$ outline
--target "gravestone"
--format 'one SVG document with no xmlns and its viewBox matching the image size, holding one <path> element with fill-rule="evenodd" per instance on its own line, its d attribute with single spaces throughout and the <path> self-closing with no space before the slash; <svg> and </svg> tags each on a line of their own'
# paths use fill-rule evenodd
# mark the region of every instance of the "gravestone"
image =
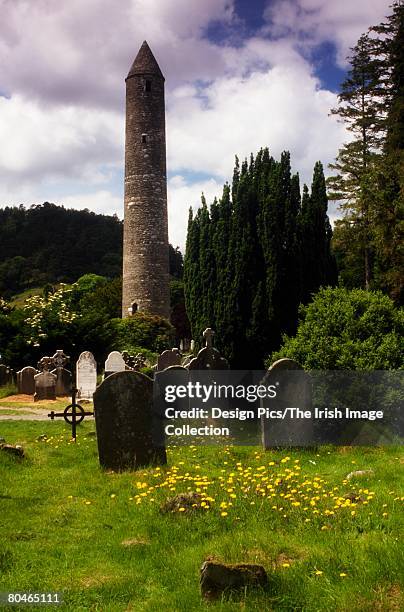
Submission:
<svg viewBox="0 0 404 612">
<path fill-rule="evenodd" d="M 140 371 L 146 364 L 146 358 L 140 352 L 135 355 L 131 355 L 128 351 L 122 351 L 122 356 L 126 366 L 126 370 L 135 370 Z"/>
<path fill-rule="evenodd" d="M 104 378 L 114 373 L 125 371 L 126 367 L 125 362 L 121 353 L 117 351 L 112 351 L 108 356 L 105 362 L 105 369 Z"/>
<path fill-rule="evenodd" d="M 82 399 L 92 399 L 93 393 L 95 392 L 97 385 L 97 366 L 96 361 L 92 353 L 88 351 L 83 351 L 79 357 L 76 366 L 76 384 L 78 392 L 78 397 Z"/>
<path fill-rule="evenodd" d="M 167 368 L 172 366 L 176 366 L 181 364 L 181 355 L 178 348 L 174 348 L 170 350 L 166 350 L 158 357 L 157 366 L 157 371 L 161 371 Z"/>
<path fill-rule="evenodd" d="M 62 367 L 58 367 L 50 372 L 56 376 L 56 387 L 55 391 L 57 396 L 66 396 L 71 394 L 72 380 L 72 375 L 70 371 Z"/>
<path fill-rule="evenodd" d="M 205 340 L 205 347 L 200 350 L 195 358 L 191 359 L 189 363 L 183 363 L 183 366 L 188 368 L 190 370 L 225 370 L 229 369 L 229 362 L 223 357 L 222 357 L 217 349 L 213 347 L 213 340 L 214 332 L 211 328 L 207 328 L 203 333 L 203 337 Z"/>
<path fill-rule="evenodd" d="M 148 377 L 136 371 L 123 371 L 109 375 L 96 390 L 93 396 L 97 435 L 98 449 L 100 465 L 104 468 L 117 471 L 132 470 L 145 466 L 166 463 L 166 456 L 165 447 L 155 445 L 155 439 L 161 439 L 161 435 L 155 435 L 155 428 L 159 425 L 153 417 L 153 381 Z"/>
<path fill-rule="evenodd" d="M 288 408 L 298 408 L 302 411 L 311 410 L 311 383 L 309 374 L 304 371 L 301 365 L 291 359 L 284 358 L 273 363 L 267 372 L 260 384 L 267 386 L 276 385 L 276 399 L 261 399 L 260 405 L 271 410 L 284 412 Z M 264 449 L 280 447 L 297 447 L 312 446 L 314 435 L 313 420 L 293 417 L 288 410 L 284 419 L 274 419 L 261 417 L 262 442 Z"/>
<path fill-rule="evenodd" d="M 54 354 L 52 358 L 54 367 L 57 368 L 63 368 L 67 364 L 70 359 L 70 357 L 65 354 L 63 350 L 57 350 L 55 354 Z"/>
<path fill-rule="evenodd" d="M 35 383 L 35 388 L 34 401 L 49 399 L 56 400 L 56 382 L 57 378 L 55 374 L 52 373 L 47 370 L 42 371 L 34 377 Z"/>
<path fill-rule="evenodd" d="M 22 394 L 33 395 L 35 392 L 35 382 L 34 378 L 38 371 L 34 367 L 28 366 L 17 372 L 17 383 L 18 393 Z"/>
<path fill-rule="evenodd" d="M 0 364 L 0 386 L 9 385 L 9 384 L 13 384 L 14 380 L 14 371 L 10 368 L 4 365 L 5 364 Z"/>
</svg>

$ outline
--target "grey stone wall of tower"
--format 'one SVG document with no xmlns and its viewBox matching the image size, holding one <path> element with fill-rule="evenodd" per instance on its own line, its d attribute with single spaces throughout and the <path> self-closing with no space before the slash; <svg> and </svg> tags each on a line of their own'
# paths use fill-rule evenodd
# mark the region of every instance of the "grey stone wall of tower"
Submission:
<svg viewBox="0 0 404 612">
<path fill-rule="evenodd" d="M 169 284 L 169 264 L 167 206 L 164 77 L 146 41 L 144 41 L 126 79 L 126 123 L 125 168 L 124 234 L 123 257 L 123 285 L 122 316 L 126 317 L 137 311 L 143 311 L 169 318 L 170 311 Z"/>
</svg>

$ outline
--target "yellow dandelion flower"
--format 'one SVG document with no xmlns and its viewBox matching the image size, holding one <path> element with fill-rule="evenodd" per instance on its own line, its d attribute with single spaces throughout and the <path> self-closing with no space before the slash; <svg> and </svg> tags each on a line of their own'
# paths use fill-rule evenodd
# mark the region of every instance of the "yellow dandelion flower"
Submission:
<svg viewBox="0 0 404 612">
<path fill-rule="evenodd" d="M 178 511 L 180 512 L 184 512 L 185 510 L 185 508 L 184 507 L 180 507 Z"/>
<path fill-rule="evenodd" d="M 323 573 L 324 572 L 320 570 L 316 570 L 315 573 L 315 575 L 322 575 Z"/>
<path fill-rule="evenodd" d="M 224 517 L 226 517 L 228 514 L 228 512 L 223 511 L 222 513 L 221 511 L 221 516 Z"/>
<path fill-rule="evenodd" d="M 290 563 L 284 562 L 286 563 L 282 563 L 282 567 L 286 568 L 290 567 Z"/>
<path fill-rule="evenodd" d="M 345 577 L 348 575 L 346 573 L 342 572 L 338 575 L 341 577 Z"/>
</svg>

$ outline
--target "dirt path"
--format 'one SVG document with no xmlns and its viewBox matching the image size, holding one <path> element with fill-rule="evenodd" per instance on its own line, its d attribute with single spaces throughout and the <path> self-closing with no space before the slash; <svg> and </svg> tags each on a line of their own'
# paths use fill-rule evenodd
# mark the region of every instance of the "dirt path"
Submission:
<svg viewBox="0 0 404 612">
<path fill-rule="evenodd" d="M 16 414 L 1 414 L 0 410 L 0 421 L 14 420 L 19 421 L 46 421 L 50 420 L 46 413 L 42 411 L 26 413 Z"/>
<path fill-rule="evenodd" d="M 0 411 L 0 421 L 12 420 L 19 421 L 46 421 L 50 420 L 48 414 L 53 410 L 56 412 L 63 412 L 64 409 L 71 401 L 69 397 L 59 397 L 55 400 L 40 400 L 40 407 L 33 401 L 33 397 L 29 395 L 12 395 L 1 400 Z M 12 411 L 14 414 L 7 414 L 8 411 Z M 17 407 L 15 404 L 19 404 Z"/>
</svg>

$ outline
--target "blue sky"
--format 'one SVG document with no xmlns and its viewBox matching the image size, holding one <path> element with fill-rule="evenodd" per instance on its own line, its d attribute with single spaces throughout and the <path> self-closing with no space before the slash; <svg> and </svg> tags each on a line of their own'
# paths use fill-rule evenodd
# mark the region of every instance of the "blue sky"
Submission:
<svg viewBox="0 0 404 612">
<path fill-rule="evenodd" d="M 231 177 L 235 153 L 242 158 L 266 145 L 276 157 L 285 149 L 291 150 L 293 170 L 299 171 L 302 181 L 310 182 L 313 165 L 319 158 L 326 168 L 349 135 L 328 111 L 336 104 L 338 88 L 347 68 L 346 57 L 361 33 L 388 14 L 389 1 L 379 0 L 189 0 L 70 0 L 66 4 L 57 0 L 0 0 L 0 139 L 0 206 L 39 203 L 47 200 L 70 207 L 123 216 L 124 79 L 142 41 L 147 39 L 166 77 L 168 194 L 170 239 L 174 245 L 184 246 L 188 206 L 198 207 L 202 190 L 209 201 L 221 193 L 223 182 Z"/>
</svg>

